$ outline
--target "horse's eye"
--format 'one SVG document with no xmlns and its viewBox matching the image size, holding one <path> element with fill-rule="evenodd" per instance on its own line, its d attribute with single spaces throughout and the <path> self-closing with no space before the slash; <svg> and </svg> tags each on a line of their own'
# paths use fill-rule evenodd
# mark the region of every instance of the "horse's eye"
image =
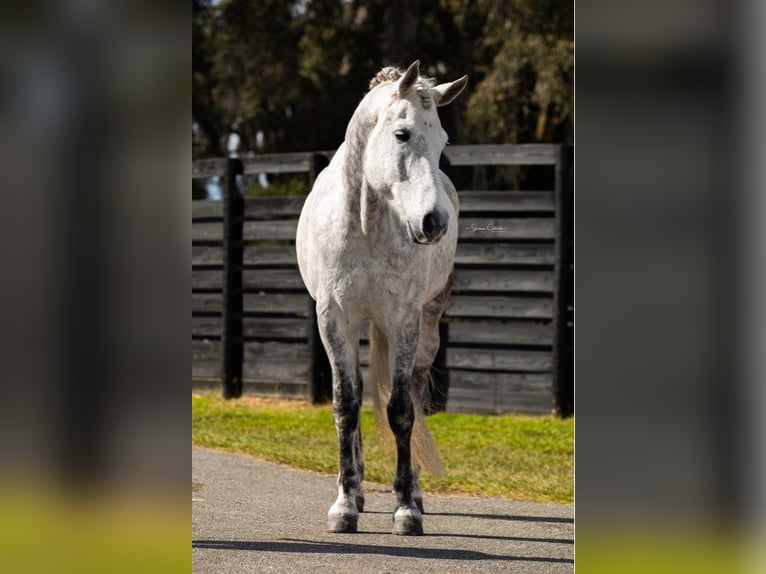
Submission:
<svg viewBox="0 0 766 574">
<path fill-rule="evenodd" d="M 395 133 L 395 136 L 399 142 L 407 142 L 410 138 L 410 132 L 407 130 L 397 130 Z"/>
</svg>

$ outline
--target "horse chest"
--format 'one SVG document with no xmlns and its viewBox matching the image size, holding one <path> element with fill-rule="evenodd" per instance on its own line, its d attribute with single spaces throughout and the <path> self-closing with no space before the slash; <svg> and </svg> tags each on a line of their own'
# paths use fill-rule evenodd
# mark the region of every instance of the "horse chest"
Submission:
<svg viewBox="0 0 766 574">
<path fill-rule="evenodd" d="M 336 277 L 337 284 L 342 285 L 341 290 L 346 297 L 361 300 L 368 300 L 384 297 L 389 300 L 408 300 L 419 299 L 427 289 L 429 282 L 429 259 L 425 253 L 407 249 L 395 250 L 379 247 L 361 247 L 357 243 L 358 247 L 345 250 L 339 261 L 338 273 Z"/>
</svg>

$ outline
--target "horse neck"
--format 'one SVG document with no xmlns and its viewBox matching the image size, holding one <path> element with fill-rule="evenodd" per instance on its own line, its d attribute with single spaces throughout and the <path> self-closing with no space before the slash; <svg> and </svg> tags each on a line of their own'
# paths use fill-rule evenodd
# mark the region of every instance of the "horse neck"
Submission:
<svg viewBox="0 0 766 574">
<path fill-rule="evenodd" d="M 351 216 L 351 220 L 359 222 L 362 233 L 367 236 L 373 224 L 380 220 L 388 210 L 387 202 L 379 197 L 366 183 L 364 175 L 364 155 L 368 137 L 373 125 L 368 111 L 360 104 L 349 123 L 346 134 L 345 148 L 345 158 L 342 171 L 345 191 L 345 201 L 346 209 Z"/>
</svg>

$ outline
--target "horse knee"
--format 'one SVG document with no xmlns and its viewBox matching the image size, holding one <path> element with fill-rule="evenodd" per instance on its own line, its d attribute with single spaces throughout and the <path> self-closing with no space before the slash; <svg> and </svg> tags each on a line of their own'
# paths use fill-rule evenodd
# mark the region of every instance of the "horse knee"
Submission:
<svg viewBox="0 0 766 574">
<path fill-rule="evenodd" d="M 359 410 L 360 412 L 359 402 L 354 398 L 347 398 L 347 399 L 333 402 L 333 411 L 336 427 L 341 434 L 350 434 L 356 431 L 359 423 Z"/>
<path fill-rule="evenodd" d="M 409 393 L 399 392 L 395 390 L 392 394 L 391 398 L 387 406 L 388 421 L 391 429 L 397 438 L 410 435 L 414 424 L 414 406 Z"/>
</svg>

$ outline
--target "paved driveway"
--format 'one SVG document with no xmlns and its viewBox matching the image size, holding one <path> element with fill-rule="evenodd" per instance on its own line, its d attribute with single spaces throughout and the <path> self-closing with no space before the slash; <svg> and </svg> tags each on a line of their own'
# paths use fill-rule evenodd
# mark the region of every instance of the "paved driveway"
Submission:
<svg viewBox="0 0 766 574">
<path fill-rule="evenodd" d="M 369 484 L 366 489 L 366 510 L 359 518 L 359 532 L 355 534 L 333 534 L 325 531 L 326 513 L 335 496 L 335 479 L 310 472 L 293 470 L 247 457 L 194 448 L 192 483 L 193 518 L 192 545 L 193 571 L 197 573 L 360 573 L 431 573 L 470 572 L 569 573 L 574 571 L 573 505 L 527 503 L 491 498 L 425 495 L 425 535 L 421 537 L 401 537 L 390 534 L 394 499 L 389 487 Z"/>
</svg>

